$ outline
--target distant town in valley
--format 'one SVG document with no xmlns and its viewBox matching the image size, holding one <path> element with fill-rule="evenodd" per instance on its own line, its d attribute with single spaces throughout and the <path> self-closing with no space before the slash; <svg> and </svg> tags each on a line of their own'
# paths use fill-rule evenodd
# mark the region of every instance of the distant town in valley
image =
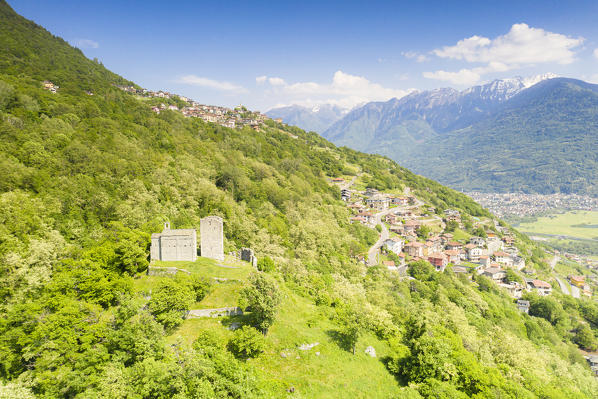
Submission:
<svg viewBox="0 0 598 399">
<path fill-rule="evenodd" d="M 466 192 L 467 195 L 497 216 L 502 217 L 516 216 L 520 217 L 537 215 L 558 210 L 564 211 L 573 210 L 584 210 L 593 211 L 598 210 L 598 199 L 588 196 L 573 194 L 535 194 L 513 193 L 498 193 Z"/>
</svg>

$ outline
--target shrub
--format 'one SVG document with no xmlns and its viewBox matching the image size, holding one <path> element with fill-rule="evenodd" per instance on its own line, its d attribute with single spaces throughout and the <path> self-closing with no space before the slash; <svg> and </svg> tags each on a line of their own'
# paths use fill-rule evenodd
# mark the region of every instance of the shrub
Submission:
<svg viewBox="0 0 598 399">
<path fill-rule="evenodd" d="M 180 325 L 194 300 L 194 294 L 188 285 L 179 283 L 172 279 L 164 279 L 153 293 L 148 305 L 151 314 L 155 317 L 158 322 L 164 326 L 166 330 L 171 330 Z"/>
<path fill-rule="evenodd" d="M 250 326 L 244 326 L 240 329 L 236 330 L 233 337 L 229 340 L 228 345 L 229 351 L 239 358 L 247 359 L 248 358 L 254 358 L 264 351 L 265 343 L 264 336 L 256 329 Z"/>
<path fill-rule="evenodd" d="M 257 267 L 259 271 L 268 272 L 272 272 L 275 268 L 275 263 L 270 257 L 266 256 L 264 257 L 259 259 L 257 263 Z"/>
</svg>

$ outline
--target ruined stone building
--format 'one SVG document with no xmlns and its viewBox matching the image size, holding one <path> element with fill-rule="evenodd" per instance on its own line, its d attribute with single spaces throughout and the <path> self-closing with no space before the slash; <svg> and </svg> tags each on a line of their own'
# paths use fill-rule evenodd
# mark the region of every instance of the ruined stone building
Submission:
<svg viewBox="0 0 598 399">
<path fill-rule="evenodd" d="M 224 260 L 223 239 L 223 219 L 218 216 L 208 216 L 200 220 L 201 256 L 219 260 Z"/>
<path fill-rule="evenodd" d="M 151 247 L 150 254 L 151 260 L 172 261 L 195 261 L 197 258 L 197 238 L 195 229 L 170 229 L 170 222 L 164 223 L 164 228 L 162 232 L 152 234 L 151 239 Z"/>
</svg>

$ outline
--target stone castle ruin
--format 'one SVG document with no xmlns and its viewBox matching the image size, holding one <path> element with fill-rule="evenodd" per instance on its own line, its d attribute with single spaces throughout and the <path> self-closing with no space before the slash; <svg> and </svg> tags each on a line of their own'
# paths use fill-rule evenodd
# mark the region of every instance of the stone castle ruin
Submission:
<svg viewBox="0 0 598 399">
<path fill-rule="evenodd" d="M 202 256 L 222 261 L 224 260 L 223 237 L 223 219 L 218 216 L 208 216 L 201 219 L 200 222 L 201 255 Z"/>
<path fill-rule="evenodd" d="M 170 229 L 170 223 L 166 221 L 162 233 L 153 233 L 151 238 L 150 260 L 173 261 L 195 261 L 197 258 L 197 241 L 195 229 Z"/>
<path fill-rule="evenodd" d="M 240 259 L 244 261 L 246 261 L 250 263 L 255 267 L 257 267 L 257 258 L 254 254 L 253 250 L 249 248 L 241 248 L 240 253 Z"/>
</svg>

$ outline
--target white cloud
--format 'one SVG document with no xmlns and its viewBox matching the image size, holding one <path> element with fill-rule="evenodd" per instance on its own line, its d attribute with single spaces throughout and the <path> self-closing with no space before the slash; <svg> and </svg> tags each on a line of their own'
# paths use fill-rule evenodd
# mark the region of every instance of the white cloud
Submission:
<svg viewBox="0 0 598 399">
<path fill-rule="evenodd" d="M 281 78 L 277 77 L 272 77 L 268 79 L 268 81 L 269 83 L 274 86 L 283 86 L 287 83 Z"/>
<path fill-rule="evenodd" d="M 73 43 L 75 47 L 77 47 L 81 49 L 86 49 L 91 48 L 95 49 L 99 47 L 99 43 L 95 41 L 88 39 L 76 39 Z"/>
<path fill-rule="evenodd" d="M 265 82 L 266 82 L 267 78 L 267 76 L 258 76 L 260 77 L 256 77 L 256 80 L 255 78 L 257 84 L 261 84 Z"/>
<path fill-rule="evenodd" d="M 203 77 L 199 77 L 195 75 L 187 75 L 178 79 L 178 83 L 180 83 L 197 86 L 204 87 L 221 91 L 229 92 L 234 93 L 244 93 L 248 91 L 241 86 L 236 85 L 232 83 L 224 81 L 219 81 Z"/>
<path fill-rule="evenodd" d="M 445 46 L 431 52 L 441 58 L 465 61 L 469 63 L 478 63 L 484 65 L 469 69 L 462 69 L 457 72 L 449 72 L 441 70 L 434 72 L 424 72 L 424 77 L 434 79 L 445 80 L 457 84 L 469 84 L 477 82 L 483 74 L 494 72 L 502 72 L 543 63 L 569 64 L 575 61 L 576 52 L 585 40 L 580 37 L 576 38 L 557 33 L 549 32 L 539 28 L 530 27 L 524 23 L 513 25 L 507 34 L 491 39 L 477 35 L 461 40 L 455 46 Z"/>
<path fill-rule="evenodd" d="M 594 57 L 598 59 L 598 48 L 596 48 L 593 52 Z"/>
<path fill-rule="evenodd" d="M 474 84 L 480 80 L 480 74 L 472 70 L 466 69 L 462 69 L 457 72 L 451 72 L 440 70 L 433 72 L 424 72 L 423 75 L 425 78 L 439 80 L 443 81 L 447 81 L 457 85 L 470 85 Z"/>
<path fill-rule="evenodd" d="M 385 101 L 394 97 L 400 98 L 414 90 L 402 90 L 387 88 L 377 83 L 372 82 L 364 77 L 348 74 L 339 70 L 332 76 L 332 81 L 328 83 L 302 82 L 288 83 L 280 78 L 268 78 L 268 83 L 270 84 L 269 95 L 283 99 L 282 103 L 294 103 L 308 106 L 325 103 L 335 104 L 347 108 L 351 108 L 358 104 L 371 101 Z"/>
<path fill-rule="evenodd" d="M 415 59 L 418 63 L 424 62 L 429 60 L 430 59 L 426 55 L 422 54 L 412 51 L 407 51 L 401 53 L 403 56 L 409 59 Z"/>
</svg>

